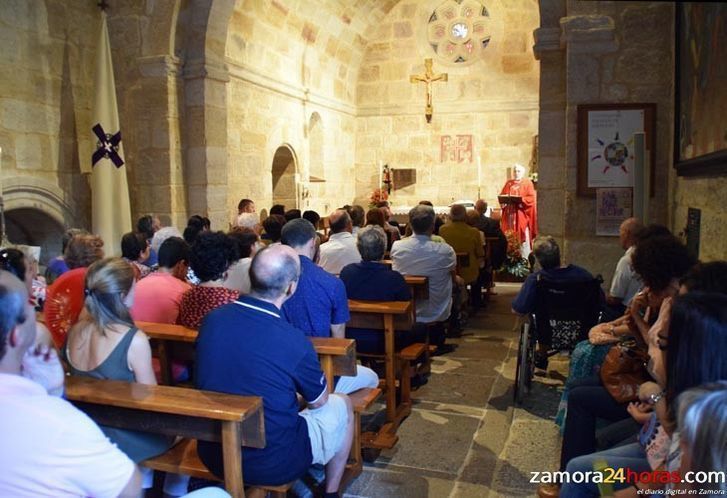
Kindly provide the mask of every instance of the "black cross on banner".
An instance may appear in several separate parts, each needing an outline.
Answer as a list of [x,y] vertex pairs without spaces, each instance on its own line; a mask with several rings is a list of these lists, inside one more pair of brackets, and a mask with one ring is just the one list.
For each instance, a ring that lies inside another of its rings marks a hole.
[[113,135],[106,133],[100,124],[97,123],[92,129],[92,130],[99,140],[97,143],[97,148],[93,154],[92,159],[92,166],[95,166],[97,162],[104,158],[110,159],[118,169],[125,163],[118,153],[119,145],[121,141],[121,132],[119,131]]

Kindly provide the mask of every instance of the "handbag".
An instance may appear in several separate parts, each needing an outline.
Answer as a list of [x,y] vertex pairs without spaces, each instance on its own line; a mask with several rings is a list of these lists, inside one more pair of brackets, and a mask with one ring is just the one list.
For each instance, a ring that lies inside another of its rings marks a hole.
[[600,374],[603,385],[612,397],[619,403],[625,403],[637,399],[639,386],[650,379],[645,366],[649,358],[645,347],[633,338],[627,338],[615,345],[609,350],[601,367]]

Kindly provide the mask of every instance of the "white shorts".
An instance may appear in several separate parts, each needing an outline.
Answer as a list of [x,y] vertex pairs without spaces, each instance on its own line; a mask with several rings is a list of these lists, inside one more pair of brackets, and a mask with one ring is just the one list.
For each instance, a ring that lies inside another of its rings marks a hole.
[[313,464],[327,464],[340,449],[344,443],[348,421],[348,411],[346,402],[339,394],[329,394],[327,403],[320,408],[312,409],[306,408],[298,414],[306,420],[311,445]]
[[379,384],[379,376],[371,369],[361,365],[356,365],[356,376],[340,376],[335,386],[334,393],[349,394],[363,388],[376,388]]

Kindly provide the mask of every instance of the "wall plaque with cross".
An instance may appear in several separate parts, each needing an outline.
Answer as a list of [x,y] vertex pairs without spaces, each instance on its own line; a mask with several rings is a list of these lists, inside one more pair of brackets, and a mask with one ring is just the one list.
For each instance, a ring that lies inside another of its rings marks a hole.
[[432,95],[432,82],[441,81],[445,82],[448,81],[448,74],[446,73],[434,74],[432,67],[432,59],[429,58],[424,60],[425,66],[425,72],[421,75],[410,75],[410,82],[415,84],[423,81],[426,85],[427,98],[425,112],[427,123],[430,123],[433,114]]

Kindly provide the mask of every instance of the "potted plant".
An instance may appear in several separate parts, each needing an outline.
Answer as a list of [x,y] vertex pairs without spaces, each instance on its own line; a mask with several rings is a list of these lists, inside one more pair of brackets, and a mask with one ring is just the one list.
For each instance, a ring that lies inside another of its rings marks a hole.
[[521,248],[521,244],[517,236],[514,231],[509,230],[505,233],[507,240],[507,251],[506,258],[502,266],[498,272],[498,280],[509,282],[523,282],[530,272],[530,266],[529,261],[522,256]]

